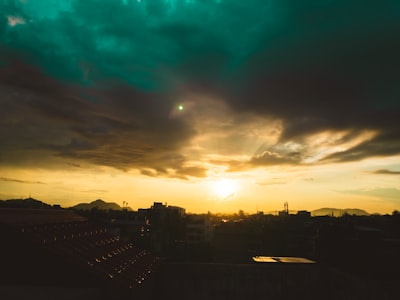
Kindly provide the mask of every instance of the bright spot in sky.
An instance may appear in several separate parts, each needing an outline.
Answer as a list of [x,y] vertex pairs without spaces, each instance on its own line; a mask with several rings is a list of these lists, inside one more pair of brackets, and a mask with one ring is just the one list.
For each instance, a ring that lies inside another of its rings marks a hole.
[[183,110],[183,106],[181,104],[180,106],[179,104],[178,109],[182,111]]
[[218,179],[212,183],[212,187],[214,192],[219,199],[223,200],[227,200],[231,199],[235,196],[238,189],[238,188],[234,181],[230,179]]

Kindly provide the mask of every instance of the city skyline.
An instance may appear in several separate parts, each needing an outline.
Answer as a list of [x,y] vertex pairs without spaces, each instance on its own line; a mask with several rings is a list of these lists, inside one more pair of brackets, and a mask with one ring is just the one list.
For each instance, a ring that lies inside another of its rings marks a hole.
[[362,6],[356,1],[259,1],[211,0],[207,1],[145,0],[28,1],[0,1],[0,199],[25,198],[30,195],[45,202],[66,207],[100,198],[120,205],[127,200],[132,208],[146,207],[155,201],[171,203],[193,212],[236,212],[241,209],[247,212],[281,210],[284,202],[289,202],[292,210],[311,210],[323,207],[364,209],[370,213],[389,213],[400,208],[400,125],[399,54],[400,6],[394,1],[364,2]]

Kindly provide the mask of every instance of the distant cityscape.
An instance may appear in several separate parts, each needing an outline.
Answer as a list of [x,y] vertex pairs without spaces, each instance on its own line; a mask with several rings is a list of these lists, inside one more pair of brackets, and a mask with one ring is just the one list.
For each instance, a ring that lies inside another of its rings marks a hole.
[[[260,212],[253,214],[248,214],[241,210],[233,214],[189,214],[183,208],[156,201],[149,208],[140,208],[136,211],[129,208],[127,203],[121,206],[98,199],[90,203],[80,204],[70,208],[63,208],[58,205],[49,205],[33,198],[0,200],[0,223],[2,230],[10,236],[9,243],[21,244],[12,232],[31,232],[33,240],[38,239],[40,247],[50,247],[47,251],[61,253],[65,260],[75,260],[82,256],[92,270],[98,263],[101,267],[96,271],[122,286],[134,287],[147,279],[166,293],[172,293],[170,285],[187,280],[180,272],[189,272],[195,281],[188,281],[189,286],[197,281],[202,283],[205,290],[212,294],[214,290],[223,291],[225,283],[219,282],[228,272],[232,282],[243,281],[243,274],[258,273],[257,282],[263,278],[268,281],[272,280],[270,268],[257,269],[259,265],[283,265],[297,265],[303,269],[292,274],[308,274],[310,281],[303,284],[320,286],[323,279],[324,288],[361,295],[371,292],[367,289],[359,289],[352,278],[367,282],[400,282],[399,261],[400,245],[400,212],[384,215],[369,215],[361,209],[343,210],[327,208],[311,212],[304,210],[290,212],[288,203],[284,203],[283,209],[276,214]],[[260,292],[252,285],[244,284],[241,291],[253,290],[256,299]],[[213,283],[209,282],[210,272],[225,274]],[[126,269],[131,264],[142,270],[139,277],[132,268]],[[145,298],[156,299],[161,295],[147,292]],[[291,284],[297,286],[298,277],[290,279]],[[251,269],[237,271],[240,266],[251,266]],[[289,299],[282,296],[279,288],[273,295]],[[186,295],[192,295],[192,289],[187,288]],[[118,277],[118,272],[125,273],[125,277]],[[313,292],[308,298],[318,298]],[[314,262],[316,266],[304,266]],[[10,252],[15,251],[11,244]],[[133,277],[135,284],[130,283]],[[122,278],[116,282],[114,278]],[[114,256],[121,257],[114,260]],[[306,294],[311,292],[303,290]]]
[[[86,210],[94,208],[105,210],[125,210],[135,211],[129,206],[129,202],[125,201],[122,202],[122,206],[114,202],[107,202],[101,199],[98,199],[88,203],[79,203],[75,205],[66,207],[59,204],[50,205],[40,200],[33,198],[29,194],[29,198],[24,198],[1,200],[0,198],[0,207],[18,207],[16,206],[26,207],[30,205],[33,207],[47,207],[70,208],[80,210]],[[309,211],[312,216],[332,216],[339,217],[346,214],[351,215],[372,215],[368,212],[359,208],[344,208],[325,207],[317,209]],[[287,210],[288,213],[292,214],[296,214],[299,212],[304,212],[307,210],[292,210],[288,208],[285,208],[286,204],[289,206],[288,201],[283,204],[282,210],[261,211],[257,210],[257,213],[260,213],[272,215],[279,215],[283,211]],[[211,213],[221,215],[229,215],[235,213],[229,213],[211,212],[207,211],[202,213]],[[243,211],[246,215],[251,213]],[[378,213],[373,213],[373,215],[381,215]],[[196,214],[195,212],[190,214]]]

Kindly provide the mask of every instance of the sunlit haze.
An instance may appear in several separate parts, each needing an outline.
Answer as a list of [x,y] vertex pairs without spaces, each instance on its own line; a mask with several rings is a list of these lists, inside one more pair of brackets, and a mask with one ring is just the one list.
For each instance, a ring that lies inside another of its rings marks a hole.
[[359,1],[187,0],[0,0],[0,200],[31,197],[49,203],[67,207],[97,199],[122,204],[126,202],[134,209],[149,207],[156,201],[185,208],[189,212],[271,212],[283,209],[283,204],[288,201],[290,210],[310,210],[326,207],[363,209],[370,213],[389,213],[400,208],[400,42],[400,6],[397,1],[367,1],[360,6]]

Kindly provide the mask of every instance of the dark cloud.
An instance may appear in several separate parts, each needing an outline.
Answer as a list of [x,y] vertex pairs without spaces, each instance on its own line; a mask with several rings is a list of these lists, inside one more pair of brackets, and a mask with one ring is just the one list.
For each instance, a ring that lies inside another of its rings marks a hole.
[[198,167],[186,167],[182,166],[177,168],[173,170],[158,169],[158,170],[154,168],[150,169],[143,169],[141,170],[141,174],[152,177],[163,177],[176,178],[180,179],[187,180],[191,177],[193,177],[202,178],[207,176],[206,172],[207,170],[206,168]]
[[251,159],[250,163],[255,166],[269,166],[274,165],[295,164],[299,164],[301,161],[301,153],[299,152],[291,152],[284,155],[274,152],[266,151],[259,155],[256,156]]
[[[254,136],[248,133],[235,133],[234,128],[240,128],[242,117],[281,121],[281,134],[277,142],[251,146],[256,150],[247,161],[229,159],[217,163],[229,165],[231,171],[264,166],[304,164],[312,151],[309,140],[312,135],[324,132],[348,132],[329,146],[353,140],[365,131],[376,132],[375,136],[343,151],[330,154],[320,160],[338,162],[364,159],[373,156],[387,156],[400,154],[399,132],[400,124],[399,54],[400,8],[398,1],[336,1],[305,0],[301,1],[197,1],[193,2],[156,0],[139,2],[110,0],[43,1],[38,4],[33,1],[0,1],[0,140],[0,165],[80,165],[84,163],[111,166],[122,170],[137,169],[148,176],[205,177],[206,169],[190,165],[191,158],[183,149],[199,134],[194,119],[202,113],[196,109],[182,117],[171,114],[178,102],[190,101],[206,106],[203,95],[224,102],[233,116],[225,137],[220,139],[225,145],[209,149],[220,154],[241,155]],[[205,124],[200,132],[210,134],[213,129]],[[293,150],[287,143],[295,143],[300,146]],[[218,122],[218,109],[212,117]],[[222,125],[218,129],[220,138],[223,131]]]
[[[397,137],[400,135],[396,134],[386,134],[382,133],[374,138],[366,141],[345,151],[335,153],[328,156],[323,159],[324,162],[341,162],[356,161],[365,159],[371,157],[380,157],[391,156],[395,155],[400,154],[400,142]],[[394,131],[391,127],[388,131],[390,130]]]
[[[400,49],[396,33],[400,28],[398,4],[392,1],[385,1],[385,5],[377,6],[371,3],[360,5],[355,1],[339,1],[318,4],[314,1],[302,1],[287,5],[287,18],[275,32],[265,36],[254,55],[245,63],[240,79],[243,83],[235,87],[235,105],[238,110],[250,110],[284,119],[284,131],[281,137],[281,142],[299,139],[313,133],[327,130],[360,129],[376,129],[383,135],[399,126],[400,105],[398,101],[400,94],[397,84],[399,77],[397,70],[400,66],[400,61],[396,54]],[[391,142],[397,141],[393,134]]]
[[[111,84],[105,84],[98,88],[70,87],[37,71],[31,66],[20,65],[0,70],[0,76],[4,84],[1,89],[2,96],[0,100],[2,106],[0,136],[3,141],[0,151],[0,160],[2,164],[16,164],[24,158],[41,161],[45,164],[48,157],[57,157],[76,165],[83,161],[94,164],[111,166],[125,170],[132,168],[151,167],[158,170],[170,168],[183,172],[185,159],[178,151],[193,134],[193,129],[181,118],[170,119],[169,113],[174,104],[163,96],[146,92],[140,92],[129,86]],[[14,69],[12,78],[24,77],[26,70],[33,70],[27,74],[33,75],[28,86],[22,81],[21,87],[11,83],[7,76],[10,68]],[[43,91],[39,88],[44,85]],[[91,101],[86,98],[95,99]]]

